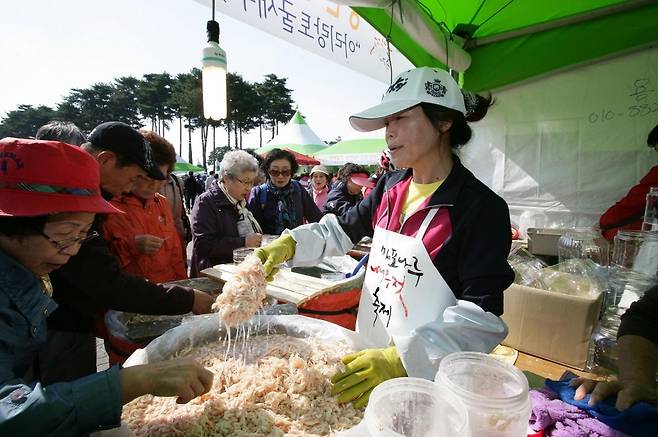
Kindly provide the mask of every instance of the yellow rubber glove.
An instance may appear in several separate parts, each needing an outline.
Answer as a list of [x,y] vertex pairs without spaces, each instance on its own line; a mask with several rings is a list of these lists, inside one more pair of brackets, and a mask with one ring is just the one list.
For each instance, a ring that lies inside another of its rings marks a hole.
[[368,349],[352,354],[346,355],[342,360],[346,367],[345,371],[336,374],[330,379],[333,384],[332,395],[339,394],[338,403],[352,402],[355,408],[361,408],[367,405],[370,394],[375,387],[386,380],[407,375],[395,347],[381,349]]
[[295,253],[296,243],[290,234],[286,234],[281,236],[266,246],[256,249],[254,253],[261,261],[263,264],[267,281],[271,281],[279,269],[278,266],[283,263],[293,258]]

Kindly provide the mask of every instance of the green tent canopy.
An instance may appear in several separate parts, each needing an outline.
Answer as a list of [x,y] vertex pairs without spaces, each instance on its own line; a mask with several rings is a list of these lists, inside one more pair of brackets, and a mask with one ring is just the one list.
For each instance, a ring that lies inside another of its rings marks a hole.
[[354,139],[341,141],[330,147],[316,154],[314,158],[319,159],[322,165],[340,166],[348,162],[364,165],[376,165],[379,161],[381,153],[387,145],[383,138],[377,139]]
[[176,155],[176,162],[174,166],[173,172],[179,173],[192,171],[193,172],[205,172],[204,168],[191,164],[178,155]]
[[205,172],[205,169],[201,167],[196,166],[192,164],[186,163],[179,163],[177,162],[174,166],[174,172],[187,172],[191,171],[196,173],[199,172]]
[[371,0],[336,0],[350,6],[384,36],[389,36],[394,46],[416,66],[435,66],[443,68],[448,64],[457,71],[463,71],[463,88],[474,91],[491,90],[566,68],[593,62],[611,56],[647,47],[658,42],[658,2],[654,0],[459,0],[405,0],[393,1]]

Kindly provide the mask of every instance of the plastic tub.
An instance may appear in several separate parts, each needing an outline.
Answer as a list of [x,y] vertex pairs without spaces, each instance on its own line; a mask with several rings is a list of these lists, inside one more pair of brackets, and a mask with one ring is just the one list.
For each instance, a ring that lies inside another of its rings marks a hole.
[[482,353],[472,352],[457,352],[447,356],[441,361],[437,375],[436,382],[459,400],[468,411],[470,436],[475,437],[526,437],[531,408],[528,381],[522,372],[513,366]]
[[371,394],[361,427],[365,424],[368,434],[373,436],[396,437],[464,436],[467,429],[468,420],[466,409],[448,395],[440,390],[436,384],[430,381],[418,378],[405,377],[387,380],[376,387]]
[[233,250],[233,262],[237,264],[241,263],[245,258],[253,253],[255,249],[251,248],[243,247],[244,248],[240,248]]

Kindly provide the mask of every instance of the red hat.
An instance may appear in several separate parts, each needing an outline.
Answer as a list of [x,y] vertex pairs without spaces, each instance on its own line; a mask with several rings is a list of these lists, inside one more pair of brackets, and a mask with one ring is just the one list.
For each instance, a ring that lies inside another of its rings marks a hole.
[[350,178],[352,182],[363,187],[372,188],[374,188],[375,184],[374,182],[370,180],[368,174],[364,173],[354,173],[350,175]]
[[57,141],[36,140],[12,138],[0,139],[0,216],[18,217],[25,216],[36,216],[64,212],[122,213],[101,197],[100,186],[100,174],[99,165],[93,157],[82,149]]

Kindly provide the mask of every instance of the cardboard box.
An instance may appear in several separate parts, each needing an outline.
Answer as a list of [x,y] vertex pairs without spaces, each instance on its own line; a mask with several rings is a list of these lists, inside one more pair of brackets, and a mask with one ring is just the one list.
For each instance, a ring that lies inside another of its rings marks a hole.
[[509,334],[502,343],[523,352],[582,370],[586,368],[590,338],[596,325],[602,301],[601,293],[591,297],[583,297],[548,291],[513,284],[505,291],[503,319],[509,328]]
[[561,236],[569,230],[565,229],[536,228],[527,228],[527,247],[529,252],[535,255],[539,255],[558,256],[558,243]]

